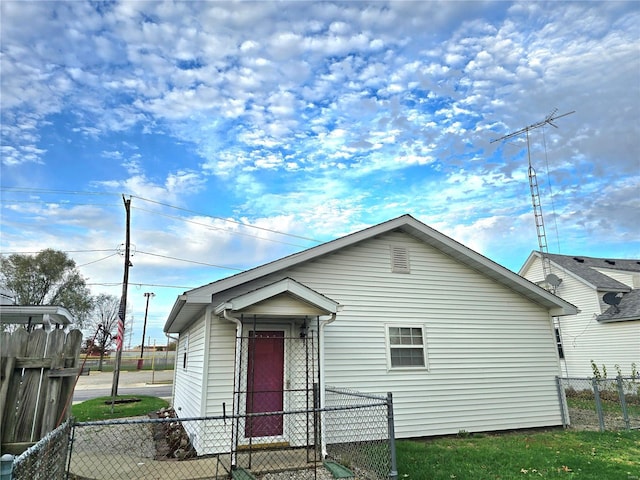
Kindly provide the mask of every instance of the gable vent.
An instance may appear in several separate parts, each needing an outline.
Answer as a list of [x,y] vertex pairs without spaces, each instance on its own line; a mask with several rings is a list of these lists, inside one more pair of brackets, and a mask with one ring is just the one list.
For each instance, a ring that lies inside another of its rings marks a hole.
[[406,247],[391,246],[391,257],[392,273],[410,273],[410,268],[408,250]]

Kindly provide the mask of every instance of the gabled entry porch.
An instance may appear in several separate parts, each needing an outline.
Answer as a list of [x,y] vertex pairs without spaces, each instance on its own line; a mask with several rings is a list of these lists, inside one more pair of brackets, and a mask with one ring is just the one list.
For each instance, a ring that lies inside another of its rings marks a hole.
[[233,427],[232,444],[235,452],[275,447],[304,447],[316,457],[317,448],[321,443],[320,423],[313,413],[314,408],[322,407],[324,401],[323,352],[323,332],[326,325],[334,321],[341,305],[291,278],[285,279],[230,299],[214,308],[214,314],[236,324],[233,409],[235,423]]

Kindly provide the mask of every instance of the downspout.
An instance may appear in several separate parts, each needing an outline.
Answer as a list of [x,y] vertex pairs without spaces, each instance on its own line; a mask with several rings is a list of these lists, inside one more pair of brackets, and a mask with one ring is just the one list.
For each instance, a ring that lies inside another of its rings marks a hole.
[[[236,467],[237,461],[236,457],[237,453],[237,436],[238,434],[236,426],[235,417],[239,412],[239,395],[236,395],[236,392],[239,388],[241,381],[240,374],[241,374],[239,366],[240,362],[242,334],[242,324],[241,320],[229,314],[227,309],[225,308],[222,312],[224,319],[236,325],[236,339],[234,367],[235,371],[234,380],[233,405],[232,418],[232,429],[231,462],[232,469]],[[236,396],[238,397],[237,400],[238,404],[236,406]]]
[[[318,337],[320,346],[320,351],[319,366],[321,374],[320,375],[320,383],[319,388],[320,392],[320,409],[325,408],[325,363],[324,328],[329,324],[335,321],[336,317],[336,313],[332,313],[329,318],[321,321],[319,327]],[[320,421],[322,426],[321,431],[321,445],[323,458],[327,457],[324,422],[324,414],[321,414]]]

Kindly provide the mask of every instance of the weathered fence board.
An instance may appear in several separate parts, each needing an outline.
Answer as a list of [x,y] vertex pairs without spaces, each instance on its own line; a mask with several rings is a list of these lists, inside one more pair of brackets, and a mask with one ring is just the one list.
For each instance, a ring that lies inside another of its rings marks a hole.
[[2,452],[21,450],[36,442],[69,416],[69,412],[65,410],[69,405],[68,399],[72,395],[78,370],[79,356],[82,335],[80,331],[74,330],[67,334],[64,330],[56,329],[48,333],[43,328],[29,332],[22,327],[10,334],[2,332],[2,382],[0,386],[0,419],[2,423]]

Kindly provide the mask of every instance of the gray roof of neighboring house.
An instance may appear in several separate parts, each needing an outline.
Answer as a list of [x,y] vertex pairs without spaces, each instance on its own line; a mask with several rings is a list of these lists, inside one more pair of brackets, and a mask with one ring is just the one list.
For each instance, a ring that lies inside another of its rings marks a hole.
[[596,318],[600,322],[612,322],[634,320],[640,320],[640,289],[633,289],[627,285],[603,273],[596,270],[596,268],[636,273],[640,273],[640,260],[630,259],[597,258],[589,257],[553,254],[547,254],[549,259],[554,263],[586,281],[600,291],[609,291],[621,293],[620,303],[615,306],[611,306]]
[[597,316],[597,321],[605,323],[610,322],[615,322],[640,319],[640,289],[636,289],[624,294],[620,300],[620,303],[616,306],[611,306],[603,313]]
[[596,258],[590,257],[553,254],[547,254],[548,258],[553,262],[580,277],[592,285],[599,290],[605,290],[627,292],[631,291],[630,287],[620,282],[609,276],[594,269],[595,268],[601,268],[631,272],[636,272],[640,273],[640,260]]

